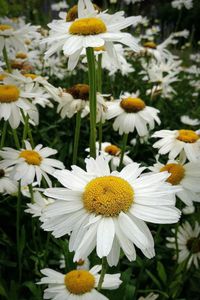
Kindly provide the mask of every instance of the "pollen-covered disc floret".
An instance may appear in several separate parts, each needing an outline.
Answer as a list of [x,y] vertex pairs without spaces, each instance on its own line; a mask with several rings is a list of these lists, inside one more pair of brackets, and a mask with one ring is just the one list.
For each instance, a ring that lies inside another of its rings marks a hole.
[[111,155],[116,156],[118,156],[120,153],[121,149],[115,145],[111,145],[113,144],[106,146],[104,150],[106,152]]
[[0,24],[0,31],[3,31],[8,30],[14,28],[12,26],[4,24]]
[[27,73],[22,75],[27,78],[31,78],[33,80],[37,78],[38,76],[38,75],[31,73]]
[[74,21],[71,25],[69,29],[70,34],[79,35],[96,35],[101,33],[105,33],[107,31],[106,26],[102,20],[101,19],[93,18],[84,18],[82,19],[78,19]]
[[145,42],[143,45],[145,48],[156,49],[157,47],[156,43],[152,41],[147,41],[149,42]]
[[179,134],[177,138],[177,139],[186,143],[194,143],[200,138],[198,134],[194,131],[192,130],[188,130],[182,129],[178,131],[179,133]]
[[196,237],[194,237],[188,240],[186,245],[188,249],[191,253],[195,254],[200,252],[200,238],[198,237],[194,238]]
[[171,174],[168,178],[167,181],[173,185],[178,185],[184,177],[185,173],[185,170],[183,166],[179,164],[173,163],[169,163],[160,169],[160,172],[167,171]]
[[145,107],[146,106],[144,101],[139,98],[135,98],[129,97],[124,99],[120,102],[120,106],[128,113],[135,113],[144,109]]
[[[78,17],[78,5],[73,5],[75,6],[71,7],[67,13],[66,20],[67,22],[71,22],[77,19]],[[100,12],[100,8],[95,4],[93,4],[94,9],[99,12]]]
[[17,101],[19,99],[20,91],[17,86],[13,85],[0,85],[0,103],[9,103]]
[[28,57],[26,53],[22,52],[18,52],[15,57],[18,59],[26,59]]
[[27,163],[31,165],[40,165],[42,160],[42,158],[39,154],[39,153],[33,150],[24,150],[20,153],[19,157],[20,157],[24,158]]
[[72,95],[74,99],[89,100],[89,85],[85,84],[77,84],[72,87],[67,89],[66,92]]
[[92,180],[86,185],[85,190],[83,194],[83,200],[84,206],[87,211],[92,212],[98,215],[99,214],[106,216],[117,216],[120,212],[124,212],[128,211],[133,202],[134,194],[133,188],[130,185],[126,180],[113,176],[102,176],[104,177],[99,177]]
[[89,271],[85,270],[73,270],[65,275],[64,281],[67,288],[70,293],[73,294],[79,295],[90,292],[94,287],[95,285],[95,278]]

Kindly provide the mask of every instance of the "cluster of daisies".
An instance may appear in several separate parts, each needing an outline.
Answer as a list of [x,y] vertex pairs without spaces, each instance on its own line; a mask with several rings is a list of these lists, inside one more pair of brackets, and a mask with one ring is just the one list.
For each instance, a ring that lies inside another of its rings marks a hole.
[[[39,218],[42,230],[50,232],[56,238],[69,237],[69,251],[74,253],[74,258],[77,268],[64,274],[49,268],[40,270],[43,276],[38,283],[48,285],[44,292],[44,299],[65,300],[69,299],[96,300],[109,299],[101,293],[101,289],[117,289],[121,283],[120,274],[105,274],[105,265],[118,266],[122,254],[131,262],[136,260],[138,248],[148,260],[156,255],[153,236],[147,223],[160,224],[173,224],[178,222],[182,212],[186,214],[195,212],[195,202],[200,202],[200,131],[191,129],[163,130],[152,132],[156,126],[161,126],[160,111],[152,106],[153,100],[159,95],[164,98],[171,98],[176,92],[172,87],[182,69],[180,60],[167,49],[168,45],[174,44],[183,33],[172,34],[169,38],[159,45],[155,43],[153,30],[144,34],[140,41],[124,30],[128,27],[146,23],[143,17],[125,17],[124,12],[118,12],[112,15],[96,6],[89,0],[79,0],[78,4],[59,14],[60,19],[54,20],[47,26],[51,29],[48,33],[36,26],[20,24],[11,25],[6,18],[0,26],[0,57],[6,61],[0,73],[0,119],[2,126],[0,159],[0,193],[14,195],[21,192],[32,200],[25,212]],[[112,121],[113,128],[123,139],[123,145],[113,144],[109,141],[96,141],[94,157],[89,156],[89,148],[85,149],[85,168],[78,167],[76,157],[70,170],[66,169],[63,162],[51,157],[58,151],[41,144],[35,146],[30,127],[39,125],[39,106],[48,109],[54,109],[63,119],[76,117],[76,124],[80,131],[81,118],[91,118],[95,112],[94,122],[101,126]],[[92,48],[95,63],[101,63],[101,67],[109,70],[112,76],[118,69],[125,75],[135,71],[125,57],[132,56],[140,61],[142,68],[140,75],[143,80],[151,83],[151,89],[146,91],[145,101],[140,91],[122,92],[117,100],[111,94],[103,94],[100,87],[93,93],[96,103],[92,112],[91,99],[91,86],[82,82],[66,88],[54,87],[45,75],[45,62],[59,77],[64,63],[68,62],[68,71],[74,72],[79,68],[85,70],[90,59],[89,52]],[[175,231],[172,227],[172,236],[167,238],[167,247],[179,250],[177,259],[179,263],[186,261],[188,268],[193,264],[197,267],[200,256],[200,226],[197,220],[194,226],[186,222]],[[154,141],[153,148],[158,149],[157,162],[152,166],[145,167],[131,158],[126,147],[131,137],[131,147],[134,147],[135,139]],[[8,127],[12,132],[16,146],[12,148],[4,146]],[[88,257],[93,253],[104,263],[90,267]],[[200,122],[184,116],[182,122],[191,126],[198,126]],[[23,128],[23,142],[19,142],[17,129]],[[157,299],[158,295],[151,294],[145,299]],[[41,58],[42,52],[43,70],[38,67]],[[61,255],[61,269],[65,264],[65,260]],[[55,6],[55,10],[67,7],[62,5]]]

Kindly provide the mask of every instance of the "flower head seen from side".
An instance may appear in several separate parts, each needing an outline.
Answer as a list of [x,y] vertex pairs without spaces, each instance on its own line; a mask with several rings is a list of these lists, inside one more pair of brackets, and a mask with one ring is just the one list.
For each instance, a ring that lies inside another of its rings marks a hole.
[[56,169],[63,169],[64,167],[63,163],[55,159],[49,158],[49,156],[56,154],[58,151],[48,147],[44,147],[40,144],[33,148],[31,146],[29,142],[25,140],[25,149],[17,150],[11,148],[5,147],[0,152],[0,156],[3,158],[0,162],[0,168],[6,168],[12,166],[13,168],[11,174],[11,178],[17,181],[21,180],[21,186],[27,185],[33,183],[35,178],[39,186],[43,176],[49,186],[51,186],[51,180],[47,174],[52,175]]
[[[44,299],[52,299],[79,300],[77,299],[86,300],[107,300],[109,299],[96,290],[98,283],[100,275],[98,274],[101,270],[101,266],[97,265],[88,270],[79,269],[73,270],[65,274],[55,271],[51,269],[42,269],[41,272],[44,276],[38,284],[48,284],[48,288],[45,289],[44,294]],[[103,282],[102,289],[109,289],[113,290],[118,288],[122,281],[120,279],[120,274],[106,274]]]
[[169,159],[174,159],[180,154],[181,154],[190,161],[197,161],[200,156],[200,137],[195,131],[191,130],[183,129],[179,129],[181,130],[161,130],[156,132],[151,136],[154,138],[160,138],[160,140],[154,143],[153,146],[154,148],[159,149],[157,153],[164,155],[168,153]]
[[10,173],[12,169],[13,168],[1,168],[0,166],[0,193],[3,194],[13,194],[17,192],[18,188],[18,186],[17,181],[14,180],[10,178]]
[[200,120],[198,119],[193,119],[186,115],[182,115],[180,119],[182,123],[187,125],[194,126],[200,125]]
[[26,214],[27,213],[32,214],[32,217],[41,217],[43,209],[51,203],[55,202],[54,201],[53,199],[47,198],[43,196],[40,192],[36,190],[35,192],[33,189],[33,195],[34,203],[27,203],[27,207],[29,208],[25,209]]
[[122,248],[125,254],[130,261],[135,260],[136,256],[135,245],[149,258],[154,257],[154,243],[153,238],[149,229],[144,221],[156,223],[173,223],[177,222],[180,216],[180,211],[175,208],[175,193],[178,189],[165,181],[170,176],[166,171],[158,174],[149,174],[139,177],[144,169],[136,163],[132,163],[128,165],[120,172],[115,171],[110,172],[108,160],[102,156],[98,156],[95,161],[93,158],[85,159],[87,172],[76,166],[72,166],[72,171],[64,170],[55,172],[54,175],[64,187],[62,188],[53,188],[45,190],[45,195],[54,199],[56,199],[55,203],[49,205],[43,212],[44,221],[42,227],[45,231],[51,231],[54,236],[58,238],[66,234],[71,234],[70,238],[69,247],[70,251],[75,251],[74,261],[88,257],[95,247],[100,258],[107,257],[109,265],[117,265],[120,253],[120,248]]
[[[196,220],[194,227],[188,222],[185,222],[185,223],[178,227],[177,237],[177,241],[179,253],[178,258],[178,263],[182,263],[183,261],[187,261],[187,268],[190,268],[193,263],[196,268],[199,268],[200,252],[200,226],[198,222]],[[169,248],[176,249],[176,241],[175,237],[168,237],[167,240],[167,247]],[[173,230],[173,234],[175,235],[175,230]]]
[[149,106],[147,106],[145,102],[140,98],[139,98],[137,94],[133,94],[125,93],[126,94],[120,98],[122,99],[109,102],[108,103],[107,119],[115,118],[113,125],[114,130],[119,132],[119,134],[134,132],[135,128],[139,136],[146,136],[148,133],[148,129],[147,124],[149,127],[149,129],[153,129],[155,126],[155,122],[160,124],[160,120],[158,116],[159,110]]
[[[77,268],[78,269],[89,270],[90,266],[90,262],[88,258],[83,259],[85,260],[81,259],[80,260],[76,262]],[[66,266],[64,254],[63,256],[62,254],[59,263],[60,261],[60,269],[64,269]]]
[[199,184],[200,180],[200,161],[193,162],[189,162],[184,164],[176,161],[170,161],[165,165],[158,162],[154,165],[155,166],[148,168],[152,171],[158,173],[156,172],[161,172],[166,171],[170,173],[170,177],[168,177],[167,181],[173,185],[177,186],[181,186],[182,189],[176,193],[176,196],[183,201],[185,205],[190,207],[193,206],[193,201],[200,202],[200,199],[198,193],[200,192],[200,188]]
[[[135,38],[131,34],[123,32],[121,30],[138,23],[141,18],[140,16],[136,17],[131,17],[125,18],[121,12],[110,15],[104,12],[99,12],[90,0],[79,0],[77,9],[66,16],[60,20],[55,20],[47,26],[51,28],[49,37],[42,41],[51,45],[45,55],[46,58],[58,51],[63,50],[65,56],[69,57],[68,66],[69,69],[74,69],[78,62],[80,56],[83,49],[105,46],[111,57],[115,57],[115,51],[113,46],[113,42],[116,42],[124,44],[130,47],[134,51],[138,51],[139,47]],[[76,11],[78,17],[76,19]]]

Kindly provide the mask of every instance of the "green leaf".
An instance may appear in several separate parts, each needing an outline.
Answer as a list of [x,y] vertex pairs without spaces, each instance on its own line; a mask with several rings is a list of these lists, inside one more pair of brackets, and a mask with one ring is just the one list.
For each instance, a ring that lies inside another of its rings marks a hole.
[[0,295],[6,298],[7,300],[8,298],[8,296],[5,290],[5,289],[1,283],[0,284]]
[[146,270],[147,275],[151,278],[155,285],[160,289],[162,289],[161,285],[159,281],[150,271]]
[[165,269],[163,264],[159,261],[157,263],[157,271],[160,278],[165,285],[167,281],[167,277]]

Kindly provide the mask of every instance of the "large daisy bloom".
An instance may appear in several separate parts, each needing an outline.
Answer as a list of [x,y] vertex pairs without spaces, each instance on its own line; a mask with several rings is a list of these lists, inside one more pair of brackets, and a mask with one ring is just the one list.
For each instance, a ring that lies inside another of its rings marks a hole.
[[74,69],[78,62],[80,56],[83,49],[90,47],[100,47],[104,45],[111,57],[116,57],[113,42],[116,42],[124,44],[130,47],[134,51],[138,51],[139,47],[135,38],[129,33],[121,32],[121,30],[126,28],[131,25],[135,25],[140,21],[141,17],[131,17],[125,18],[121,12],[110,15],[104,12],[100,13],[93,5],[90,0],[78,0],[78,7],[73,7],[63,19],[54,21],[47,25],[51,28],[50,36],[43,41],[49,44],[52,44],[45,54],[46,58],[62,49],[65,56],[69,57],[68,66],[69,69]]
[[199,186],[200,178],[200,161],[195,162],[191,162],[184,164],[182,164],[176,161],[170,161],[165,165],[158,162],[154,165],[155,166],[148,168],[152,171],[158,173],[156,172],[161,172],[166,171],[170,173],[170,177],[168,177],[167,181],[173,185],[177,186],[177,185],[181,186],[182,190],[176,193],[177,197],[181,199],[187,206],[191,206],[193,205],[193,201],[200,202],[200,198],[198,194],[196,194],[200,192],[200,184]]
[[158,153],[162,155],[164,155],[168,153],[169,159],[174,159],[180,154],[182,155],[190,161],[196,161],[200,156],[200,137],[196,132],[192,130],[181,129],[179,130],[161,130],[156,132],[151,136],[155,138],[160,138],[160,140],[153,144],[153,147],[159,149]]
[[159,110],[152,107],[146,105],[144,101],[138,97],[138,94],[132,94],[126,93],[118,100],[112,101],[108,103],[107,119],[115,118],[113,125],[114,130],[119,132],[120,136],[124,133],[134,132],[135,128],[139,136],[146,136],[148,133],[148,129],[147,124],[149,127],[149,129],[153,129],[155,126],[155,122],[160,124],[160,120],[158,116]]
[[[178,259],[178,263],[182,263],[183,261],[188,260],[187,263],[187,268],[190,268],[193,263],[197,269],[198,267],[199,269],[200,251],[200,226],[198,222],[196,220],[194,228],[191,226],[189,222],[185,222],[183,225],[178,227],[177,238],[177,243],[179,252]],[[168,241],[167,246],[169,248],[176,249],[176,240],[175,236],[173,237],[168,237],[167,240]],[[175,235],[175,230],[172,230],[173,234]]]
[[0,193],[7,194],[12,194],[16,193],[18,189],[18,185],[16,181],[10,178],[10,172],[12,168],[1,168],[0,166]]
[[56,169],[63,169],[64,167],[63,163],[55,159],[49,158],[49,156],[56,154],[57,150],[48,147],[44,147],[40,144],[33,148],[31,146],[29,142],[25,140],[25,149],[16,150],[8,147],[3,148],[0,152],[0,157],[4,158],[0,162],[0,168],[6,168],[10,166],[14,166],[11,173],[11,177],[15,180],[21,180],[21,186],[27,185],[33,183],[35,178],[39,186],[43,176],[50,187],[52,182],[47,174],[53,174]]
[[[99,281],[100,275],[98,274],[101,269],[101,266],[97,265],[89,270],[73,270],[65,274],[56,271],[48,268],[40,270],[42,274],[45,275],[38,284],[48,284],[48,288],[45,289],[44,294],[44,299],[77,300],[107,300],[109,299],[96,290]],[[120,273],[116,274],[106,274],[102,285],[102,289],[108,289],[112,290],[118,288],[122,281],[120,279]]]
[[38,124],[39,115],[36,106],[30,101],[38,95],[37,91],[33,92],[29,87],[21,87],[18,82],[14,81],[10,78],[6,77],[3,82],[3,84],[0,84],[0,120],[3,119],[9,122],[10,126],[15,129],[19,126],[20,122],[23,122],[23,118],[21,112],[22,109],[25,115],[28,114],[31,120],[33,120],[35,124]]
[[180,216],[180,211],[175,208],[175,193],[178,189],[165,181],[170,176],[166,171],[158,174],[149,174],[139,177],[144,169],[136,163],[132,163],[128,165],[120,172],[115,171],[110,172],[108,160],[101,155],[95,159],[91,158],[85,160],[87,172],[76,166],[72,166],[72,171],[65,170],[55,172],[54,175],[65,188],[54,188],[46,189],[45,195],[57,200],[45,209],[41,218],[43,222],[42,228],[47,231],[52,231],[52,234],[57,238],[71,233],[69,245],[70,251],[75,251],[74,261],[88,257],[95,247],[100,258],[107,257],[109,265],[117,265],[119,258],[121,247],[130,261],[135,260],[136,256],[135,245],[149,258],[154,257],[154,242],[150,231],[144,221],[155,223],[173,223],[177,222]]

